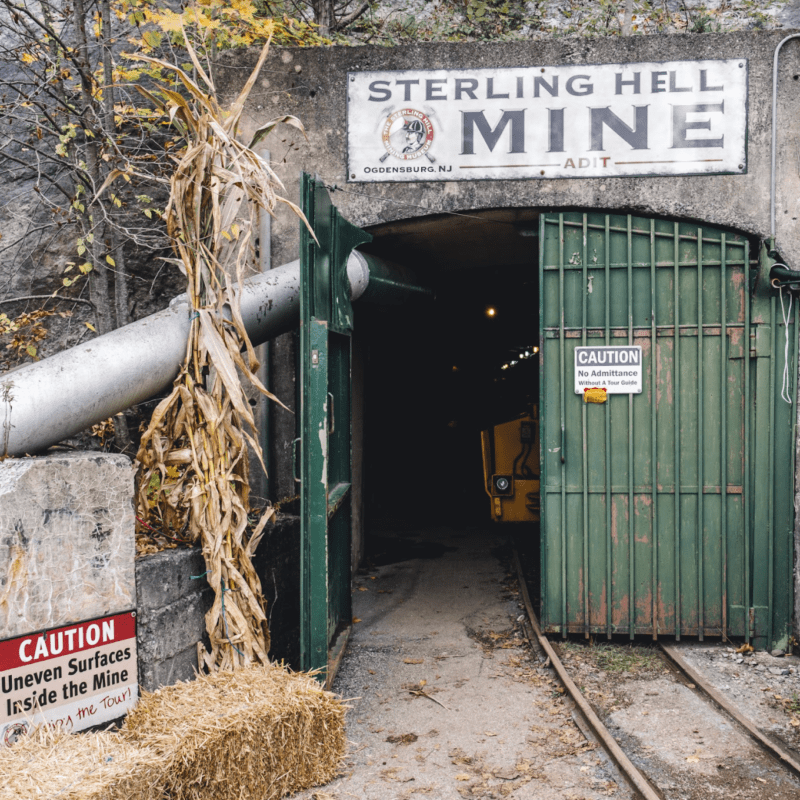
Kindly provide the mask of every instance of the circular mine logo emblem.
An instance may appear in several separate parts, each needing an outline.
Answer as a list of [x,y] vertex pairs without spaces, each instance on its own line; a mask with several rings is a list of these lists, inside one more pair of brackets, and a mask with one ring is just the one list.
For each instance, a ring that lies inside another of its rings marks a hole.
[[27,733],[28,725],[24,722],[18,722],[8,725],[3,733],[3,741],[6,746],[10,746],[14,744]]
[[429,118],[423,113],[414,109],[406,108],[394,112],[386,119],[382,131],[382,142],[388,154],[403,160],[409,160],[421,157],[430,149],[434,136],[434,128]]

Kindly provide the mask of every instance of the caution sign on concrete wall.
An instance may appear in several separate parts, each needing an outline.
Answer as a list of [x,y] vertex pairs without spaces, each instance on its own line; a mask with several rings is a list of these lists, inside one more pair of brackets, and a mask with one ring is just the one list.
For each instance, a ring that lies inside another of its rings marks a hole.
[[641,346],[589,346],[575,348],[575,394],[584,394],[585,390],[596,387],[605,389],[608,394],[638,394],[642,392],[643,372]]
[[45,721],[71,731],[78,731],[123,716],[137,702],[138,690],[135,611],[131,611],[0,642],[0,682],[2,690],[0,709],[0,742],[11,744],[33,724]]
[[746,171],[747,90],[748,74],[747,59],[713,60],[568,66],[536,66],[496,69],[419,70],[349,73],[348,78],[348,180],[357,182],[636,176],[741,173]]

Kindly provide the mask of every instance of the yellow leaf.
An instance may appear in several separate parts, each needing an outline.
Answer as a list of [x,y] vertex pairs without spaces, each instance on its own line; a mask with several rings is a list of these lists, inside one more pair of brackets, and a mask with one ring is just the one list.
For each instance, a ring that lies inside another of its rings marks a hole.
[[97,333],[97,331],[95,327],[90,323],[88,322],[84,322],[85,326],[95,333]]
[[353,616],[352,621],[355,625],[356,624],[361,622],[362,620],[360,618],[354,617]]
[[222,234],[227,240],[232,241],[232,237],[230,235],[227,231],[224,230],[220,232],[222,233]]
[[115,267],[116,265],[114,259],[109,255],[106,256],[106,261],[110,266]]
[[36,62],[37,58],[28,53],[22,53],[21,60],[26,64],[30,64]]
[[240,231],[239,226],[235,223],[231,226],[231,230],[232,232],[234,237],[238,239]]
[[26,350],[27,353],[32,357],[36,357],[37,353],[37,349],[35,346],[31,345],[27,345]]
[[156,48],[160,46],[162,39],[162,33],[158,31],[151,31],[145,31],[142,38],[145,45],[150,48]]
[[405,664],[420,664],[424,663],[424,659],[419,659],[405,658],[404,661]]

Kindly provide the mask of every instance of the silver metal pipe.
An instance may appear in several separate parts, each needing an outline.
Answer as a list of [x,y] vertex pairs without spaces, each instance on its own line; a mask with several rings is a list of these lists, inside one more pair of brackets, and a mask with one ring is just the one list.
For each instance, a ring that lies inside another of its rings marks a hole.
[[776,161],[777,139],[777,99],[779,54],[784,44],[793,39],[800,38],[800,34],[791,34],[783,39],[777,46],[774,52],[773,65],[772,114],[771,147],[771,171],[770,194],[770,225],[771,237],[774,241],[776,234]]
[[[167,390],[177,376],[186,354],[191,314],[186,294],[175,298],[167,309],[33,364],[25,365],[0,376],[0,454],[19,456],[35,453],[115,414]],[[242,287],[241,314],[252,343],[258,345],[298,325],[300,280],[299,260],[245,280]],[[350,255],[347,266],[351,287],[351,299],[356,300],[364,293],[369,281],[369,271],[365,257],[355,252]]]

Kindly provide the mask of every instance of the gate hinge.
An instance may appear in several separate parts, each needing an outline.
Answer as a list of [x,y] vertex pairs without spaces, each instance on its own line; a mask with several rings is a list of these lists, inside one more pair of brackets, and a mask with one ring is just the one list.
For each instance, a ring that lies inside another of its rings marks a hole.
[[769,326],[757,326],[750,334],[750,358],[765,357],[771,357],[771,330]]

